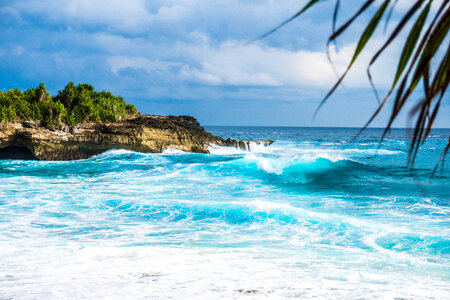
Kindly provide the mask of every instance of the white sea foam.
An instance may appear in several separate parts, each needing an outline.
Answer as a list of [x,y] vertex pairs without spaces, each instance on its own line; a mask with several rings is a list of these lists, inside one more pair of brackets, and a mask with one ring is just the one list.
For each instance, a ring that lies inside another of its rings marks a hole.
[[272,212],[274,210],[280,209],[288,211],[296,210],[300,209],[294,207],[288,203],[273,202],[261,200],[255,200],[250,202],[247,204],[260,210],[268,211]]
[[278,143],[277,142],[269,146],[265,146],[254,142],[250,142],[248,149],[244,150],[233,147],[226,147],[214,145],[210,146],[208,149],[211,154],[222,155],[249,154],[249,152],[255,154],[271,154],[279,156],[303,160],[305,162],[311,162],[321,158],[334,162],[342,160],[357,160],[361,157],[374,156],[388,156],[397,155],[403,153],[402,151],[385,149],[371,148],[364,149],[353,147],[355,148],[344,149],[325,147],[323,143],[319,148],[313,144],[309,145],[306,143],[297,144],[284,142]]
[[214,145],[210,145],[208,148],[209,153],[217,155],[228,155],[243,154],[247,153],[247,151],[239,149],[235,147],[229,147]]
[[111,149],[97,155],[91,157],[91,159],[102,158],[113,156],[115,156],[127,154],[132,154],[139,153],[131,150],[121,149]]
[[254,154],[246,157],[253,158],[255,154],[270,154],[279,156],[286,159],[300,159],[306,162],[312,162],[320,158],[327,159],[334,162],[341,160],[348,159],[348,155],[345,154],[351,151],[338,150],[334,150],[319,148],[304,148],[288,147],[290,148],[282,147],[269,147],[255,144],[255,146],[251,146],[249,151],[238,149],[233,147],[211,146],[209,147],[209,151],[211,154],[222,155],[247,154]]
[[172,148],[168,148],[162,152],[165,154],[180,154],[187,153],[183,151],[178,149]]
[[[367,157],[376,149],[342,149],[329,145],[277,142],[268,147],[249,147],[251,151],[242,151],[234,148],[212,147],[212,155],[192,155],[167,152],[163,154],[139,154],[125,150],[112,150],[93,159],[79,162],[32,162],[0,161],[0,299],[27,299],[278,299],[396,299],[444,299],[450,292],[447,248],[448,236],[448,208],[437,195],[446,195],[447,177],[438,178],[429,187],[431,194],[424,196],[419,188],[400,175],[392,176],[382,168],[378,169]],[[348,178],[335,178],[327,171],[357,165],[338,162],[352,160],[367,164],[369,168],[359,168]],[[308,171],[328,178],[322,183],[296,185]],[[395,155],[393,150],[382,155]]]
[[2,263],[3,268],[0,274],[0,292],[3,298],[32,299],[78,299],[82,298],[123,299],[145,299],[150,298],[171,299],[287,299],[291,298],[314,299],[352,299],[356,298],[373,299],[413,298],[418,299],[427,298],[444,299],[450,291],[449,286],[444,283],[419,275],[412,278],[382,270],[370,271],[357,267],[339,267],[325,261],[319,262],[313,259],[308,262],[291,255],[281,255],[277,258],[257,250],[239,250],[195,249],[160,247],[118,247],[86,244],[82,246],[75,244],[41,249],[25,244],[22,248],[8,247],[0,249],[1,256],[9,259]]
[[280,159],[277,160],[271,159],[253,154],[249,154],[244,157],[248,161],[252,161],[256,162],[257,168],[265,171],[268,173],[275,173],[273,174],[281,175],[283,171],[284,167],[288,166],[287,165],[287,162]]

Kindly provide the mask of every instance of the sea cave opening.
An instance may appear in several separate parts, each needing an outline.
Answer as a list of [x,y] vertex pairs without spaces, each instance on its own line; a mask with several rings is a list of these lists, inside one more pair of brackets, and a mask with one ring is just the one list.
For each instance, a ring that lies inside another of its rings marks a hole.
[[20,146],[6,146],[8,147],[1,148],[0,151],[0,159],[13,159],[30,160],[34,160],[38,159],[35,156],[28,148]]

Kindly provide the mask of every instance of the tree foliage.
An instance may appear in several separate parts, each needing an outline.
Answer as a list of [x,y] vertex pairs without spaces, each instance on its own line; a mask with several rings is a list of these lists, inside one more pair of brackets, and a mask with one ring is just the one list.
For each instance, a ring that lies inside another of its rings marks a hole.
[[71,126],[84,122],[116,122],[119,118],[123,118],[137,113],[136,108],[131,104],[127,104],[122,97],[118,97],[109,92],[104,91],[98,92],[90,84],[78,84],[76,87],[72,81],[63,90],[58,92],[56,96],[50,96],[43,82],[37,87],[22,91],[17,89],[4,92],[0,91],[0,121],[15,122],[28,120],[35,121],[39,120],[46,126],[58,125],[64,123]]
[[[419,83],[423,84],[423,96],[414,106],[409,115],[415,120],[409,152],[409,163],[413,167],[415,158],[420,147],[426,140],[433,126],[437,114],[445,97],[450,80],[450,56],[447,36],[450,28],[450,0],[435,1],[438,6],[436,11],[430,10],[434,0],[410,0],[408,8],[389,34],[382,45],[372,58],[367,69],[368,78],[378,99],[378,94],[373,84],[370,68],[387,48],[392,45],[394,40],[402,40],[403,47],[393,81],[387,93],[383,99],[379,99],[379,107],[361,130],[360,134],[370,124],[388,102],[393,100],[393,108],[381,139],[383,140],[401,111],[405,108],[407,103],[411,102],[413,92],[417,90]],[[360,37],[353,55],[347,68],[321,102],[318,109],[324,104],[339,86],[362,52],[378,26],[385,17],[386,25],[390,22],[390,18],[398,0],[363,0],[361,5],[352,15],[348,16],[340,26],[336,26],[339,13],[341,0],[334,0],[335,5],[332,20],[332,27],[331,34],[328,39],[328,46],[344,33],[354,22],[358,18],[365,13],[369,13],[371,8],[375,8],[374,13],[367,24]],[[289,22],[300,16],[324,0],[310,0],[304,7],[288,19],[258,39],[264,38]],[[444,150],[442,159],[450,148],[450,136],[448,143]],[[443,48],[443,54],[439,50]],[[406,33],[403,38],[402,32]]]

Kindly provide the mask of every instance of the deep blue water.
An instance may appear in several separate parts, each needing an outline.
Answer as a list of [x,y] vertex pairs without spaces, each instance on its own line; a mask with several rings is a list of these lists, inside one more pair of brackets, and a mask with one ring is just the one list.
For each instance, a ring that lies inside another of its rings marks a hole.
[[94,296],[143,298],[154,295],[179,298],[230,298],[248,297],[239,289],[257,289],[256,298],[318,297],[323,298],[393,298],[404,297],[441,299],[450,292],[450,171],[446,165],[431,175],[450,133],[447,129],[434,130],[420,151],[414,169],[407,168],[408,139],[404,129],[394,129],[383,143],[379,144],[381,129],[369,129],[353,142],[357,129],[331,128],[241,127],[206,127],[215,135],[240,139],[272,139],[277,141],[269,147],[253,145],[250,152],[213,146],[210,154],[193,154],[170,151],[160,154],[144,154],[121,150],[112,150],[87,160],[63,162],[0,160],[0,295],[15,298],[90,298]]

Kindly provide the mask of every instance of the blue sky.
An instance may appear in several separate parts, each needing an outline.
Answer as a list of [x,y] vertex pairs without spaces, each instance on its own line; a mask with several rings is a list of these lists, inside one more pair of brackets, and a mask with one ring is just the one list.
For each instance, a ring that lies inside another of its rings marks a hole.
[[[337,79],[325,55],[326,39],[330,32],[333,1],[325,2],[264,40],[249,44],[245,42],[265,32],[297,11],[307,1],[275,0],[170,0],[160,1],[130,0],[124,1],[102,0],[21,0],[9,1],[1,0],[0,8],[0,89],[20,88],[25,89],[43,82],[53,94],[70,81],[91,83],[99,90],[105,89],[122,96],[144,113],[153,114],[192,115],[205,125],[352,126],[362,126],[375,109],[377,104],[366,77],[365,66],[384,36],[381,29],[343,85],[323,108],[312,123],[312,115],[321,99]],[[342,71],[350,57],[367,17],[363,17],[338,43],[338,50],[331,51],[338,70]],[[373,69],[375,82],[381,91],[390,84],[401,46],[395,45]],[[450,127],[450,106],[442,106],[440,118],[436,122],[436,127]],[[361,1],[344,1],[342,15],[351,12]],[[389,111],[387,110],[374,122],[374,126],[383,126]],[[405,113],[395,125],[401,127],[408,125]],[[398,6],[399,13],[406,7],[408,0],[400,0]]]

